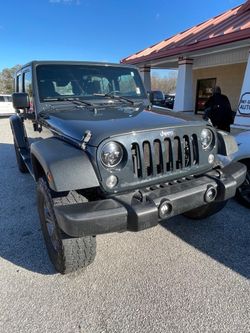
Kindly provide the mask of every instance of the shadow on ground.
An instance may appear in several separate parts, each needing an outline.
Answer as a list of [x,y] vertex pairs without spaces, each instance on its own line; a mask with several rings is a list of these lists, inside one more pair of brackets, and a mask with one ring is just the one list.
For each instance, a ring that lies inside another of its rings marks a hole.
[[36,196],[35,183],[29,173],[23,175],[18,171],[16,163],[13,144],[0,144],[0,185],[1,183],[0,192],[0,257],[16,265],[17,272],[20,267],[35,272],[42,274],[54,274],[55,271],[49,260],[40,227],[36,204]]
[[247,209],[241,206],[233,199],[227,203],[225,208],[217,214],[206,219],[195,221],[182,216],[173,218],[162,223],[162,226],[185,242],[211,257],[217,261],[243,276],[249,279],[250,277],[250,210]]

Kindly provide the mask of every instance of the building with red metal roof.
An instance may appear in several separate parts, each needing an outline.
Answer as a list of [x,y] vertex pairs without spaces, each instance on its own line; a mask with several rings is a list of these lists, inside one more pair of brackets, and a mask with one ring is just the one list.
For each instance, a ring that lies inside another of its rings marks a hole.
[[127,57],[121,60],[122,63],[135,64],[140,68],[143,77],[148,90],[150,90],[150,73],[151,69],[178,69],[178,73],[176,93],[176,98],[174,108],[175,111],[184,111],[199,110],[210,95],[214,86],[218,85],[222,88],[222,92],[228,96],[234,110],[237,109],[242,89],[249,74],[249,83],[247,88],[250,92],[250,74],[247,73],[248,67],[250,69],[250,0],[236,7],[178,34]]

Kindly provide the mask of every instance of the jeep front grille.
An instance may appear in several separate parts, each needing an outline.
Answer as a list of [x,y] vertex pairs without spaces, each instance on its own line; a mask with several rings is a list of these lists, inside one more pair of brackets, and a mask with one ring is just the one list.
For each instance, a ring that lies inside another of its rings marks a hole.
[[161,139],[156,139],[152,141],[146,140],[140,144],[136,142],[132,143],[131,148],[133,171],[135,177],[140,178],[145,178],[151,176],[162,175],[171,172],[177,171],[181,169],[190,168],[199,164],[199,153],[197,135],[194,134],[189,136],[185,135],[182,137],[178,137]]

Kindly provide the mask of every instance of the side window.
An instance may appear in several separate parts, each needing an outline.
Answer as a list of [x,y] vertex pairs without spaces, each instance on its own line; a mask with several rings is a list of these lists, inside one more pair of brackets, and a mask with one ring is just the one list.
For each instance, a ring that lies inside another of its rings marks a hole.
[[32,81],[31,72],[29,71],[25,72],[24,71],[23,81],[24,85],[23,86],[23,91],[27,93],[31,99],[32,97]]
[[34,111],[33,101],[32,92],[32,80],[31,71],[29,70],[23,73],[23,75],[23,92],[26,92],[29,96],[30,102],[30,106],[29,111],[32,112]]
[[0,102],[5,102],[4,97],[5,96],[0,96]]

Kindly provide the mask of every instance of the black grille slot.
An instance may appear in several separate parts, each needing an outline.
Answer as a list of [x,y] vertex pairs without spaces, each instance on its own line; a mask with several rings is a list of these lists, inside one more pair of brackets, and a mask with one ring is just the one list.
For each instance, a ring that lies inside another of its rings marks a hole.
[[163,175],[170,172],[174,172],[178,170],[192,167],[199,164],[199,158],[198,141],[196,133],[191,135],[184,135],[183,137],[165,138],[164,140],[156,139],[152,141],[143,141],[141,144],[137,143],[132,143],[131,150],[133,169],[134,176],[138,178],[145,178],[149,176]]
[[191,137],[191,149],[192,161],[192,165],[198,165],[199,163],[199,156],[198,141],[197,136],[198,135],[194,134]]
[[163,157],[162,148],[160,140],[155,140],[154,143],[153,148],[154,146],[154,160],[155,170],[157,174],[159,174],[163,172]]
[[164,138],[165,155],[164,153],[165,156],[166,162],[166,171],[171,171],[173,167],[173,157],[172,144],[170,139],[166,138],[165,140]]
[[191,166],[191,162],[192,158],[193,150],[191,149],[189,137],[185,135],[183,138],[184,157],[184,166],[187,167]]
[[141,178],[142,176],[142,167],[141,163],[140,152],[139,145],[137,143],[133,143],[131,147],[132,160],[133,164],[133,172],[136,177]]
[[144,141],[146,142],[143,142],[143,151],[144,163],[146,171],[146,175],[148,176],[152,175],[153,171],[153,164],[152,155],[151,146],[149,142],[148,141]]
[[182,168],[182,152],[181,141],[179,137],[175,137],[174,140],[174,152],[175,168],[178,170]]

